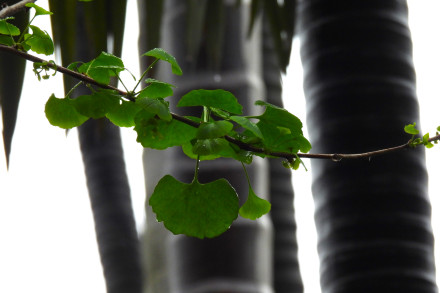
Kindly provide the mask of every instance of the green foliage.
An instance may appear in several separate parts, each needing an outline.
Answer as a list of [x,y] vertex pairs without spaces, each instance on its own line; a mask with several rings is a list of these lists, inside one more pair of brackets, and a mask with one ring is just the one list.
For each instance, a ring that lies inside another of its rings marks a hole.
[[256,195],[251,186],[250,179],[243,163],[242,164],[248,183],[248,187],[249,189],[248,193],[248,197],[245,203],[239,210],[239,214],[243,217],[248,219],[255,220],[268,213],[271,209],[271,205],[268,201],[261,198]]
[[[412,147],[416,147],[419,145],[424,145],[427,149],[434,147],[433,141],[436,145],[438,142],[438,138],[431,141],[430,142],[430,138],[429,133],[426,133],[421,137],[416,138],[414,137],[420,133],[415,127],[416,127],[416,123],[415,122],[412,124],[407,125],[404,127],[404,131],[409,134],[413,134],[409,142],[409,146]],[[437,126],[437,131],[436,135],[438,136],[439,135],[438,131],[440,131],[440,125],[438,128]]]
[[105,116],[114,124],[120,127],[131,127],[135,126],[134,118],[141,109],[139,106],[132,102],[128,101],[121,101],[119,106],[109,110]]
[[[50,123],[61,128],[69,128],[78,126],[90,118],[95,119],[106,117],[116,125],[124,127],[133,127],[137,134],[137,140],[144,147],[156,149],[165,149],[169,147],[180,146],[189,157],[195,159],[197,163],[201,160],[212,160],[222,157],[231,158],[246,164],[251,164],[253,155],[265,156],[273,151],[284,152],[294,155],[299,151],[309,151],[311,147],[309,142],[303,137],[301,120],[283,109],[259,100],[256,105],[266,107],[264,114],[257,116],[240,116],[243,110],[233,93],[223,90],[192,90],[178,101],[177,107],[199,107],[203,109],[201,117],[190,117],[175,119],[169,108],[169,102],[165,99],[173,94],[172,84],[148,78],[143,81],[149,85],[136,93],[135,88],[124,95],[117,91],[89,87],[93,92],[89,95],[83,95],[74,100],[69,98],[59,99],[52,96],[46,104],[46,115]],[[243,217],[255,220],[270,211],[270,203],[256,195],[249,184],[248,199],[240,209],[235,191],[225,179],[203,184],[197,182],[197,171],[192,184],[183,183],[168,175],[160,180],[149,202],[159,221],[163,221],[165,226],[175,234],[181,233],[200,238],[217,236],[227,229],[239,214]],[[98,57],[86,63],[73,63],[69,67],[105,85],[109,84],[111,77],[119,78],[119,73],[126,69],[121,59],[107,53],[101,53]],[[141,76],[141,80],[159,59],[169,62],[176,74],[182,74],[176,59],[161,49],[155,49],[145,54],[157,58]],[[294,169],[298,168],[300,161],[298,157],[290,166]],[[255,152],[242,148],[243,143],[250,148],[263,150]]]
[[143,147],[157,149],[165,149],[169,147],[181,145],[185,144],[195,137],[196,129],[182,122],[173,119],[170,121],[159,119],[152,113],[142,109],[135,117],[135,125],[134,129],[137,133],[137,141],[142,144]]
[[416,129],[415,126],[416,128],[416,124],[415,122],[412,124],[407,125],[404,127],[404,131],[409,134],[415,135],[419,134],[419,130]]
[[178,107],[201,106],[218,109],[234,114],[242,115],[242,106],[238,102],[235,96],[231,93],[227,91],[219,89],[217,90],[208,90],[200,89],[191,91],[183,96],[180,100],[177,105]]
[[103,52],[96,58],[89,62],[83,64],[78,68],[78,72],[82,73],[99,82],[100,83],[108,85],[110,82],[110,77],[115,76],[119,73],[125,69],[124,65],[121,59],[111,54]]
[[173,95],[173,92],[172,87],[175,87],[174,86],[168,83],[163,82],[153,79],[149,78],[144,81],[149,84],[148,86],[139,92],[138,97],[139,98],[153,98],[151,99],[160,98],[165,98]]
[[[32,21],[38,16],[43,15],[51,15],[52,13],[33,3],[29,3],[25,6],[35,9],[35,14],[27,26],[32,29],[32,33],[25,33],[27,29],[25,29],[22,33],[19,28],[9,23],[7,21],[15,18],[11,17],[0,20],[0,44],[10,46],[15,46],[25,51],[33,51],[39,54],[52,55],[54,51],[54,46],[53,42],[48,33],[35,26],[31,25]],[[17,36],[17,39],[13,38]]]
[[12,36],[16,36],[20,35],[20,29],[14,25],[9,23],[8,24],[8,20],[15,19],[12,17],[7,17],[9,18],[1,19],[0,20],[0,34]]
[[161,98],[153,99],[148,98],[144,97],[145,98],[139,98],[138,96],[135,103],[145,110],[146,111],[150,113],[155,114],[161,119],[168,122],[172,120],[172,117],[169,108],[169,102],[168,102]]
[[207,237],[211,238],[219,235],[226,231],[237,217],[239,208],[238,199],[237,195],[234,189],[225,179],[221,179],[205,184],[201,184],[195,179],[192,183],[188,184],[182,183],[170,175],[166,175],[158,183],[149,201],[154,211],[159,222],[164,222],[165,227],[175,234],[184,234],[190,236],[201,238]]
[[247,218],[253,220],[255,220],[266,214],[270,211],[271,207],[271,205],[268,201],[258,197],[255,193],[250,187],[247,200],[244,205],[240,208],[239,213],[242,217]]
[[60,99],[56,98],[53,93],[45,105],[45,113],[48,120],[52,125],[67,129],[79,126],[83,123],[89,119],[89,117],[84,116],[79,113],[76,109],[71,99],[67,98]]
[[44,15],[52,15],[53,13],[49,11],[48,11],[43,8],[39,6],[34,3],[28,3],[27,2],[26,7],[33,8],[35,9],[35,16]]
[[176,60],[174,56],[170,55],[169,53],[164,50],[160,48],[155,48],[142,55],[147,56],[153,57],[157,59],[165,61],[169,63],[170,63],[172,70],[173,73],[177,75],[182,75],[182,71]]
[[52,55],[54,51],[54,46],[53,42],[51,38],[48,34],[47,32],[43,31],[37,27],[32,25],[30,25],[30,29],[31,28],[33,33],[31,34],[25,34],[24,36],[24,40],[25,40],[23,44],[25,47],[29,46],[29,49],[39,54],[50,55]]
[[228,134],[233,128],[233,124],[227,121],[222,120],[220,121],[207,122],[200,125],[197,130],[196,137],[198,139],[209,139],[222,137]]
[[107,113],[118,107],[120,99],[119,96],[110,91],[100,91],[98,92],[94,92],[90,95],[84,95],[80,96],[75,99],[71,100],[71,102],[80,114],[90,118],[97,119],[105,117]]
[[[91,80],[83,79],[63,98],[56,98],[53,93],[46,103],[45,112],[48,121],[53,125],[65,129],[79,126],[90,118],[95,119],[106,117],[114,124],[121,127],[132,127],[137,134],[137,140],[144,147],[159,149],[180,146],[185,154],[197,162],[193,181],[189,184],[181,182],[169,175],[164,176],[157,185],[149,202],[159,221],[163,223],[171,232],[201,238],[217,236],[227,230],[238,216],[254,220],[268,213],[272,207],[268,201],[257,196],[253,190],[244,164],[251,164],[254,155],[287,158],[283,163],[285,167],[297,170],[302,163],[298,152],[308,153],[311,148],[310,142],[303,136],[302,123],[298,118],[284,109],[263,101],[256,101],[257,106],[265,107],[263,114],[256,116],[242,116],[243,108],[232,93],[221,89],[212,90],[200,89],[191,91],[183,96],[177,103],[177,107],[199,107],[203,109],[201,117],[183,117],[171,112],[167,98],[173,95],[173,85],[165,82],[145,77],[159,60],[170,63],[173,74],[181,75],[182,71],[175,58],[163,49],[157,48],[144,53],[154,60],[131,91],[124,92],[109,86],[112,77],[120,80],[119,74],[126,69],[122,60],[114,55],[103,52],[96,58],[88,62],[75,62],[68,66],[67,70],[74,71],[95,81],[99,88],[86,83]],[[31,2],[25,6],[35,9],[35,13],[24,32],[9,22],[12,18],[0,19],[0,43],[22,51],[33,51],[40,54],[52,55],[54,51],[54,44],[48,33],[31,24],[35,17],[53,14]],[[235,159],[242,164],[249,188],[246,202],[240,207],[236,191],[224,178],[204,184],[198,182],[199,162],[203,160],[213,160],[221,157]],[[414,147],[422,145],[430,149],[439,139],[440,125],[437,129],[436,137],[430,138],[428,133],[416,138],[419,133],[414,123],[405,126],[404,131],[413,136],[407,145]],[[34,62],[34,71],[39,80],[50,78],[49,70],[58,69],[53,61]],[[271,29],[280,32],[285,31],[293,33],[293,27],[283,28],[276,21],[276,1],[271,1],[263,5],[271,11]],[[71,99],[70,94],[80,83],[85,83],[91,90],[90,94]],[[259,1],[253,1],[252,18],[255,18],[258,6],[263,4]],[[143,90],[135,91],[142,81],[148,84]],[[284,51],[282,42],[278,40],[278,51]],[[289,11],[293,12],[292,3],[286,1]],[[283,65],[287,64],[288,60],[281,60]],[[33,33],[25,33],[29,27]],[[86,3],[92,0],[78,0]],[[283,55],[288,56],[287,50]]]

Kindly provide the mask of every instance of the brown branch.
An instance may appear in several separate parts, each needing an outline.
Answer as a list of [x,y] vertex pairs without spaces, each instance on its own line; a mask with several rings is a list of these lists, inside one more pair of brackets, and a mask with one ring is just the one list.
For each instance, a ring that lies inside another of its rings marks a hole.
[[437,134],[437,135],[428,139],[429,142],[439,141],[440,139],[440,134]]
[[13,15],[27,8],[25,5],[29,3],[33,3],[37,1],[35,0],[23,0],[11,6],[6,6],[6,7],[0,10],[0,19],[4,19],[5,18]]
[[[338,162],[344,159],[355,159],[368,158],[393,152],[411,147],[411,140],[404,144],[398,146],[372,151],[363,153],[349,154],[340,154],[336,153],[332,154],[309,154],[301,153],[295,154],[283,152],[272,152],[248,144],[229,136],[225,136],[225,139],[241,148],[241,149],[256,153],[264,154],[270,156],[284,158],[290,161],[294,160],[296,157],[314,159],[327,159]],[[109,85],[99,83],[93,79],[85,75],[47,61],[12,47],[0,45],[0,51],[8,52],[19,56],[29,61],[36,63],[42,63],[52,69],[75,78],[84,82],[85,83],[94,85],[106,89],[114,90],[122,96],[131,101],[134,101],[134,98],[124,91]],[[200,123],[191,120],[187,118],[171,112],[173,119],[175,119],[193,127],[199,127]],[[429,142],[437,141],[440,140],[440,134],[428,139]]]
[[45,60],[35,56],[19,50],[13,47],[8,46],[0,45],[0,51],[8,52],[19,56],[29,61],[36,63],[42,63],[46,66],[54,70],[70,76],[82,81],[85,83],[95,85],[104,89],[108,89],[113,90],[117,92],[128,99],[130,99],[127,92],[121,90],[110,85],[102,84],[89,77],[85,75],[56,64]]

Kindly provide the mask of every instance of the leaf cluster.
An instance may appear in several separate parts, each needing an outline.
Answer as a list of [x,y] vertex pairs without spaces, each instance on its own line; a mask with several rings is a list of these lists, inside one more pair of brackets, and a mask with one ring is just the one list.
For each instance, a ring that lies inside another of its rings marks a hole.
[[[142,75],[135,87],[124,95],[119,91],[90,86],[90,94],[80,96],[74,99],[70,98],[70,92],[64,98],[58,98],[52,95],[47,102],[45,108],[46,117],[51,124],[66,129],[79,126],[89,119],[107,118],[116,125],[122,127],[133,127],[137,134],[137,141],[144,147],[162,150],[171,147],[180,146],[185,154],[196,161],[196,169],[193,182],[189,184],[181,182],[168,175],[159,181],[150,200],[150,204],[157,216],[158,221],[163,221],[165,226],[175,234],[181,233],[200,238],[217,236],[225,231],[239,215],[243,217],[255,220],[270,211],[270,203],[256,195],[251,186],[244,164],[250,164],[254,155],[262,157],[271,156],[271,152],[285,152],[293,155],[300,151],[308,152],[312,146],[303,135],[301,121],[294,115],[283,109],[260,100],[255,105],[265,108],[263,114],[256,116],[243,116],[243,108],[232,93],[221,89],[213,90],[197,89],[186,94],[177,102],[177,107],[199,107],[203,109],[201,117],[190,116],[184,117],[171,113],[167,99],[173,95],[173,84],[145,77],[154,64],[160,60],[169,63],[174,74],[181,75],[182,71],[175,58],[162,49],[157,48],[143,54],[154,58],[153,62]],[[237,194],[234,188],[224,179],[201,185],[197,178],[199,161],[216,159],[221,157],[234,159],[242,163],[249,186],[249,192],[247,200],[243,206],[239,207]],[[103,85],[109,85],[111,78],[119,78],[119,74],[126,69],[122,60],[115,56],[103,52],[96,58],[86,63],[76,62],[68,66],[68,70],[73,70],[94,80]],[[136,91],[140,82],[147,84],[142,90]],[[295,168],[297,163],[290,165]]]
[[[424,145],[427,149],[434,147],[434,144],[438,144],[438,139],[434,139],[434,140],[430,139],[429,133],[426,133],[420,137],[416,137],[420,132],[416,127],[416,122],[412,123],[414,124],[409,124],[404,127],[404,131],[407,133],[412,135],[412,136],[409,142],[409,146],[414,148],[415,147],[419,145]],[[439,136],[440,128],[438,125],[436,133],[436,136]]]
[[[35,13],[26,28],[22,31],[17,27],[9,22],[11,20],[15,17],[8,17],[0,20],[0,44],[8,46],[12,46],[23,51],[32,51],[38,54],[52,55],[54,51],[54,45],[52,40],[48,33],[42,30],[38,27],[31,24],[37,16],[46,15],[52,15],[52,12],[48,11],[41,7],[33,3],[29,3],[25,5],[30,8],[34,8]],[[28,32],[29,28],[32,32]]]
[[[137,141],[144,147],[162,150],[171,147],[179,146],[187,156],[195,160],[194,178],[191,183],[184,183],[169,175],[164,176],[156,186],[149,202],[157,217],[171,232],[200,238],[214,237],[226,231],[238,216],[254,220],[268,213],[271,207],[269,202],[254,193],[245,165],[251,164],[254,156],[267,157],[283,157],[288,160],[282,163],[287,168],[298,169],[302,162],[300,156],[305,157],[328,158],[339,161],[343,158],[358,158],[400,149],[407,146],[414,147],[421,145],[431,148],[439,140],[440,125],[437,129],[436,136],[430,139],[428,132],[420,138],[415,123],[404,126],[404,131],[413,136],[407,144],[392,148],[360,154],[306,154],[311,148],[309,141],[303,136],[302,123],[298,118],[284,109],[263,101],[256,101],[256,106],[264,108],[261,115],[247,116],[243,114],[243,108],[233,93],[220,89],[213,90],[199,89],[188,92],[177,102],[177,107],[198,107],[202,109],[201,117],[177,115],[171,112],[168,99],[173,96],[173,84],[145,77],[158,61],[169,63],[174,74],[181,75],[182,71],[175,58],[164,50],[156,47],[143,55],[152,57],[153,61],[139,79],[133,89],[129,90],[120,78],[120,73],[126,70],[123,61],[114,55],[104,52],[89,62],[74,62],[62,70],[51,61],[28,59],[34,61],[34,71],[39,79],[46,79],[50,77],[48,70],[53,69],[76,76],[80,81],[64,98],[58,98],[52,93],[45,106],[46,117],[52,125],[67,129],[79,126],[89,119],[106,118],[119,127],[132,127],[137,134]],[[0,44],[12,47],[21,51],[32,51],[49,55],[53,54],[53,42],[46,32],[30,24],[35,17],[41,15],[50,15],[51,13],[34,4],[26,4],[35,9],[35,14],[28,26],[33,33],[22,32],[7,21],[12,18],[0,19]],[[231,158],[241,163],[248,183],[248,194],[246,202],[240,207],[236,191],[225,178],[204,184],[198,182],[199,162],[219,158]],[[70,95],[82,82],[90,88],[90,94],[71,99]],[[119,80],[126,91],[108,86],[113,78]],[[146,85],[140,90],[136,90],[142,82]]]

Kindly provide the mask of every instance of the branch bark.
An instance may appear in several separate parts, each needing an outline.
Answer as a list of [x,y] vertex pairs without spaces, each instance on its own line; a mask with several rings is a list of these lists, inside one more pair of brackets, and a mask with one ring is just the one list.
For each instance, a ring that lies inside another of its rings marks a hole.
[[22,10],[26,9],[26,7],[25,5],[29,3],[33,3],[37,1],[38,0],[23,0],[11,6],[6,6],[6,7],[0,10],[0,19],[4,19],[5,18],[13,15],[21,11]]

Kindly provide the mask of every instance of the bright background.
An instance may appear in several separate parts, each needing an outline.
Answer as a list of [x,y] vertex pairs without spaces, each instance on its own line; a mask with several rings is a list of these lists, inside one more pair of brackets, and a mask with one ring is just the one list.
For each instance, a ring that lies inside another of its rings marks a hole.
[[[58,97],[64,96],[60,73],[48,81],[38,82],[29,65],[21,101],[17,126],[14,137],[9,172],[3,157],[0,153],[0,292],[17,293],[27,292],[64,293],[82,292],[105,293],[105,287],[95,239],[94,228],[79,149],[76,129],[72,130],[66,138],[64,130],[50,126],[44,115],[44,103],[53,92]],[[439,21],[440,2],[435,0],[410,0],[410,23],[414,44],[414,57],[418,80],[418,92],[421,108],[421,119],[423,131],[433,133],[439,124],[439,74],[440,62]],[[298,228],[299,250],[302,273],[307,293],[319,292],[319,270],[313,216],[313,203],[310,189],[311,173],[301,169],[292,175],[296,194],[295,205]],[[142,231],[144,220],[144,206],[145,192],[141,157],[142,147],[135,142],[136,134],[130,129],[123,129],[122,132],[128,173],[132,190],[134,210],[139,231]],[[291,64],[284,82],[284,94],[289,103],[286,107],[305,122],[305,110],[299,54],[299,42],[294,42]],[[125,44],[122,59],[127,67],[138,77],[137,24],[136,0],[128,0],[128,12]],[[433,207],[433,227],[436,235],[440,235],[440,202],[437,198],[440,192],[440,183],[437,179],[440,173],[440,150],[437,146],[427,152],[427,162],[430,179],[429,190]],[[50,31],[48,18],[44,16],[34,23]],[[38,5],[47,8],[47,0],[39,0]],[[440,249],[436,246],[436,259]],[[310,170],[309,161],[305,162]]]

